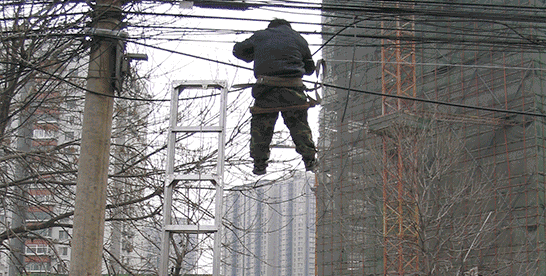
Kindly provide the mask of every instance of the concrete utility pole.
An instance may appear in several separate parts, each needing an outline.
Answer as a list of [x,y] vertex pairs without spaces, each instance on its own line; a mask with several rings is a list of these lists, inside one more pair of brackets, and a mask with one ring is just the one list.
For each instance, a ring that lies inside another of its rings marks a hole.
[[105,217],[106,196],[109,162],[109,155],[112,127],[114,84],[113,76],[116,68],[116,50],[119,38],[116,34],[120,27],[122,17],[121,0],[97,0],[94,10],[92,33],[94,32],[88,71],[87,89],[96,93],[86,92],[82,132],[82,140],[77,179],[73,234],[70,268],[69,276],[96,276],[101,275],[101,262],[102,258]]

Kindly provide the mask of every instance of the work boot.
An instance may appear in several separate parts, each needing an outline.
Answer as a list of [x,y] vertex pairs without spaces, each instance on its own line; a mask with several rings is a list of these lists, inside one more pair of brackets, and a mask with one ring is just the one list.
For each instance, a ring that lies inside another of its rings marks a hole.
[[315,172],[316,168],[317,168],[318,164],[317,160],[314,158],[312,159],[305,159],[303,160],[305,165],[306,171],[308,171]]
[[253,174],[258,175],[262,175],[266,174],[267,162],[263,161],[257,162],[255,161],[254,165]]

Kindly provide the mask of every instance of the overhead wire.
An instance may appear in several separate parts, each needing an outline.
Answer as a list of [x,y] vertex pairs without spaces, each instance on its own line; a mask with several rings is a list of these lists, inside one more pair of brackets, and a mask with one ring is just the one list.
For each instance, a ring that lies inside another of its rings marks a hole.
[[[360,93],[384,97],[390,97],[407,100],[455,107],[479,110],[488,111],[499,113],[525,115],[539,117],[546,117],[546,115],[541,113],[522,111],[501,109],[495,108],[475,106],[441,101],[418,98],[401,96],[402,95],[391,95],[378,92],[368,91],[356,89],[349,87],[344,87],[326,83],[320,83],[325,87],[335,88]],[[233,63],[221,61],[183,52],[152,45],[132,40],[132,42],[139,45],[173,53],[207,61],[248,70],[252,70],[251,68],[234,64]],[[328,40],[320,47],[324,47],[330,40]],[[213,16],[209,18],[227,18],[225,17],[215,17]],[[333,35],[340,35],[341,31]],[[266,21],[260,19],[256,21]],[[201,16],[195,16],[201,18]],[[131,98],[124,98],[127,99]]]
[[[474,45],[483,44],[515,47],[524,46],[530,49],[542,49],[546,41],[546,37],[541,39],[535,33],[532,40],[519,34],[516,37],[512,36],[507,36],[503,37],[499,35],[492,36],[486,32],[473,34],[471,38],[449,38],[445,35],[455,36],[459,33],[450,33],[435,31],[430,29],[426,31],[427,36],[398,37],[399,40],[411,43],[425,44],[430,43],[443,43],[445,47],[457,43],[464,45]],[[231,29],[205,28],[173,27],[172,30],[184,30],[180,35],[197,35],[195,34],[209,35],[213,33],[217,35],[226,34],[236,34],[251,33],[256,30],[237,30]],[[342,34],[343,30],[339,30],[335,33],[330,33],[323,31],[316,32],[303,31],[300,33],[308,35],[335,36],[353,38],[354,34]],[[216,19],[235,20],[268,21],[263,19],[242,19],[230,17],[204,16],[189,15],[188,18]],[[362,32],[356,37],[364,39],[367,38],[377,39],[390,38],[378,34]],[[296,24],[311,24],[323,27],[336,27],[345,28],[345,25],[323,23],[301,22],[292,22]],[[356,29],[362,30],[379,31],[379,28],[357,26]],[[464,35],[468,37],[469,34],[467,30],[461,30],[460,35]],[[497,22],[489,22],[492,24],[498,24],[505,27],[507,25]],[[161,16],[184,16],[179,14],[174,15],[164,14]],[[386,18],[377,17],[377,23]],[[428,21],[421,24],[432,24]],[[167,38],[168,41],[177,38]],[[423,30],[416,30],[419,34]],[[134,26],[139,27],[146,28],[146,26]],[[436,36],[430,36],[430,34],[436,34]],[[372,19],[369,16],[368,20]],[[440,45],[435,46],[440,48]],[[211,42],[215,40],[211,39]]]
[[[345,90],[350,92],[354,92],[384,97],[388,97],[419,102],[454,107],[494,112],[508,114],[523,115],[546,118],[546,114],[524,111],[523,111],[477,106],[454,103],[448,102],[414,97],[410,97],[401,95],[385,94],[380,92],[376,92],[341,86],[322,82],[318,82],[321,86],[332,88]],[[227,62],[212,59],[168,49],[156,46],[152,46],[153,48],[173,53],[217,63],[236,67],[248,70],[252,70],[251,68],[238,65]],[[128,100],[151,101],[149,102],[158,101],[169,101],[169,99],[142,99],[119,96],[110,96],[110,97]],[[89,91],[82,87],[78,87],[92,93],[97,93],[93,91]],[[306,81],[305,82],[314,84],[316,82]]]
[[[519,41],[501,41],[503,40],[492,41],[487,37],[483,40],[468,40],[458,41],[451,39],[447,39],[430,37],[424,38],[414,37],[412,42],[426,43],[447,42],[456,42],[468,44],[483,43],[497,44],[501,45],[506,44],[513,44],[517,46],[523,44]],[[168,16],[172,16],[188,18],[218,19],[237,20],[264,21],[268,21],[265,19],[245,19],[230,17],[208,16],[203,16],[183,14],[174,14],[162,13],[162,14],[150,12],[132,12],[130,11],[126,13],[135,15],[144,16],[148,15],[161,17]],[[222,30],[221,31],[226,32],[249,33],[253,30]],[[150,26],[135,25],[134,27],[145,29],[157,29],[157,26],[150,25]],[[303,32],[304,34],[331,35],[323,32],[319,33],[315,32]],[[362,38],[381,38],[381,37],[366,35],[358,35]],[[318,24],[313,22],[293,22],[297,24]],[[540,40],[536,40],[531,43],[524,43],[533,46],[538,44],[534,42],[541,42]],[[319,26],[329,26],[329,23],[320,23]],[[209,29],[210,32],[217,32],[220,30]],[[180,27],[172,27],[175,29],[180,29]],[[339,36],[346,36],[343,34],[339,34]],[[432,33],[429,29],[428,34]],[[308,2],[299,2],[303,4]],[[322,14],[323,17],[328,15]],[[128,27],[131,27],[130,23]],[[203,31],[202,27],[200,31]],[[484,36],[482,34],[478,36]]]
[[[480,7],[490,9],[495,8],[502,12],[509,8],[513,11],[525,11],[537,13],[543,12],[546,8],[542,7],[512,6],[514,5],[500,5],[473,3],[456,3],[452,2],[446,3],[429,1],[392,1],[396,3],[406,2],[415,6],[426,5],[430,11],[424,10],[425,11],[418,10],[422,15],[439,16],[443,17],[448,16],[478,19],[476,18],[494,18],[505,21],[520,21],[529,22],[533,21],[539,23],[544,22],[545,16],[534,16],[513,14],[507,17],[505,14],[493,14],[482,12],[477,12],[470,15],[466,12],[457,14],[455,7],[469,8],[473,10]],[[405,9],[389,8],[379,3],[389,3],[389,1],[383,1],[375,3],[368,1],[360,1],[361,4],[357,5],[345,3],[344,4],[322,3],[299,1],[274,1],[286,4],[269,4],[265,2],[254,2],[260,5],[260,8],[267,7],[275,7],[289,9],[312,9],[322,11],[334,11],[345,10],[353,12],[367,11],[378,13],[395,14],[414,13]],[[135,12],[128,11],[127,14],[132,14],[161,16],[166,14],[139,11]],[[0,6],[7,7],[15,5],[25,5],[24,3],[14,2],[4,2]],[[35,5],[41,3],[50,5],[49,1],[30,1],[27,5]],[[446,12],[440,11],[436,8],[430,8],[430,6],[437,7],[444,7],[449,8],[450,12]],[[162,3],[160,2],[171,4],[179,2],[177,1],[149,1]],[[86,1],[72,1],[76,6]],[[217,2],[221,5],[222,1],[206,1],[212,3]],[[327,13],[322,16],[329,16]],[[67,13],[61,15],[71,15]],[[188,16],[180,14],[179,16]],[[2,20],[8,20],[4,17]],[[246,3],[253,4],[248,1]]]
[[[384,97],[388,97],[425,103],[435,104],[439,105],[469,109],[494,112],[497,113],[521,115],[546,118],[546,114],[524,111],[523,111],[477,106],[454,103],[448,102],[414,97],[410,97],[399,95],[385,94],[380,92],[376,92],[340,86],[322,82],[318,82],[321,86],[349,91],[353,92],[372,95]],[[135,101],[160,102],[166,102],[171,100],[169,99],[148,99],[128,97],[117,95],[109,95],[89,90],[76,84],[60,78],[58,79],[86,92],[119,99]],[[211,59],[205,59],[208,61],[217,62],[227,65],[231,64],[221,61],[215,61]],[[197,99],[197,98],[184,98],[180,100],[188,100]],[[239,88],[230,92],[238,91],[246,88]],[[186,54],[175,51],[173,53],[188,55]],[[204,98],[212,95],[202,96],[199,98]],[[305,81],[308,83],[314,83],[316,82]],[[174,50],[163,49],[167,51],[172,51]],[[246,69],[251,70],[250,68],[240,67]],[[48,73],[44,71],[43,73]]]
[[[454,2],[444,3],[437,1],[411,1],[353,1],[346,3],[340,3],[336,1],[328,1],[319,3],[315,2],[303,1],[244,1],[249,7],[256,6],[260,8],[269,7],[329,11],[337,11],[360,12],[364,11],[403,14],[403,13],[440,16],[468,17],[475,14],[463,13],[455,13],[451,11],[457,7],[466,7],[474,11],[478,8],[498,9],[500,11],[508,9],[519,11],[541,12],[546,8],[509,5],[482,4],[478,3],[458,3]],[[421,6],[428,7],[428,9],[420,9],[411,11],[407,9],[386,6],[390,3],[406,3],[421,7]],[[516,14],[508,18],[505,16],[497,18],[508,20],[516,20],[529,21],[536,20],[541,23],[540,16],[536,17],[530,16],[520,16]],[[208,5],[216,4],[220,5],[226,3],[222,1],[206,1]],[[450,11],[439,11],[437,7],[448,7]],[[488,13],[487,17],[495,17],[498,15]],[[166,3],[173,3],[173,1],[155,1]],[[485,14],[483,13],[475,13],[478,14]]]
[[[396,95],[387,95],[377,92],[358,90],[353,88],[336,86],[331,84],[323,83],[322,85],[326,87],[344,89],[349,91],[379,96],[393,97],[408,100],[419,101],[429,103],[496,112],[534,116],[545,117],[545,114],[521,111],[499,109],[466,105],[423,99],[413,98]],[[302,1],[279,1],[287,4],[269,4],[264,7],[313,9],[329,11],[333,9],[347,10],[349,8],[355,7],[355,5],[339,4],[324,4],[321,6],[303,7],[298,5],[305,4],[316,4]],[[264,22],[270,21],[267,19],[257,19],[239,18],[220,16],[206,16],[182,14],[162,14],[151,12],[127,12],[130,14],[141,16],[160,16],[211,19],[238,20]],[[213,59],[169,49],[140,42],[135,39],[127,40],[138,45],[211,62],[244,69],[251,70],[251,68]],[[331,36],[314,54],[319,52],[324,47],[335,37],[340,36],[345,36],[361,38],[385,38],[375,35],[369,35],[343,34],[341,33],[349,27],[336,24],[320,23],[319,26],[342,27],[335,33],[330,33],[302,32],[305,34],[317,34]],[[501,18],[498,14],[486,13],[477,13],[473,15],[480,19],[487,18],[493,18],[504,21],[533,22],[539,19],[541,20],[546,19],[544,16],[532,17],[528,17],[514,16]],[[505,8],[510,8],[528,11],[544,11],[546,8],[534,7],[533,8],[512,6],[494,5],[461,5],[461,7],[473,7],[480,6],[496,8],[500,9]],[[197,31],[201,32],[209,32],[209,34],[203,33],[203,35],[210,35],[210,33],[226,32],[230,32],[238,34],[253,32],[250,30],[237,30],[206,28],[193,28]],[[397,10],[386,10],[382,7],[368,5],[352,11],[361,11],[367,9],[378,9],[373,11],[380,13],[393,14],[404,13],[409,12],[403,9]],[[439,11],[419,11],[421,14],[433,16],[446,15],[461,18],[472,18],[467,15],[459,14],[452,12],[447,14]],[[489,41],[473,40],[472,43],[480,44],[481,43],[501,44],[505,46],[512,43],[517,46],[522,46],[521,42],[513,42],[501,41],[493,42]],[[129,100],[156,101],[166,101],[163,99],[141,99],[119,96],[114,97]],[[132,25],[128,27],[135,27],[145,29],[149,28],[154,30],[154,26]],[[311,22],[293,22],[297,24],[317,25],[317,23]],[[173,26],[172,28],[176,30],[188,30],[191,28],[185,28]],[[66,16],[75,15],[85,15],[86,13],[67,13]],[[432,39],[431,41],[457,42],[456,40],[436,40]],[[536,42],[528,42],[535,46],[544,46],[542,45],[536,45]],[[372,18],[368,17],[359,21],[369,20]],[[8,18],[3,18],[2,21],[11,20]],[[461,40],[460,42],[469,42],[469,40]],[[423,1],[422,3],[430,4],[430,2]],[[169,28],[169,26],[161,26],[164,28]],[[85,90],[82,86],[77,88]],[[376,21],[382,18],[375,18]],[[427,42],[424,38],[422,42]],[[356,23],[353,26],[358,27]],[[353,46],[358,44],[356,44],[346,46]],[[357,60],[354,62],[363,62]],[[5,2],[2,6],[6,6]]]

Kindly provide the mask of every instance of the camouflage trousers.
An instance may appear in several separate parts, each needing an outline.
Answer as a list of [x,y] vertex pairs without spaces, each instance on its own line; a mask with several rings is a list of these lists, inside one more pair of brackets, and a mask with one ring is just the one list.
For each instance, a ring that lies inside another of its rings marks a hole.
[[[254,106],[266,108],[291,106],[304,104],[308,101],[304,91],[305,87],[278,87],[263,85],[255,85],[252,89],[252,95],[255,100]],[[278,112],[275,113],[253,114],[251,120],[251,130],[250,155],[254,160],[255,164],[267,161],[270,156],[270,146],[274,131],[274,127],[278,117]],[[292,110],[281,112],[285,124],[288,128],[293,141],[296,147],[296,151],[302,156],[304,160],[311,160],[315,158],[316,148],[312,139],[312,133],[307,120],[307,110]]]

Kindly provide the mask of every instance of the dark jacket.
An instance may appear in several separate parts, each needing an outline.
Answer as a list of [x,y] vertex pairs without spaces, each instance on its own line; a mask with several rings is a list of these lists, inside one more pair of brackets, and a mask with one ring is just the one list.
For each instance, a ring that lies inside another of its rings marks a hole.
[[285,25],[281,25],[273,28],[269,28],[255,32],[251,37],[234,45],[233,52],[234,56],[247,62],[254,61],[254,74],[256,77],[261,75],[283,77],[302,77],[304,74],[309,75],[314,72],[315,68],[307,41],[298,33]]

